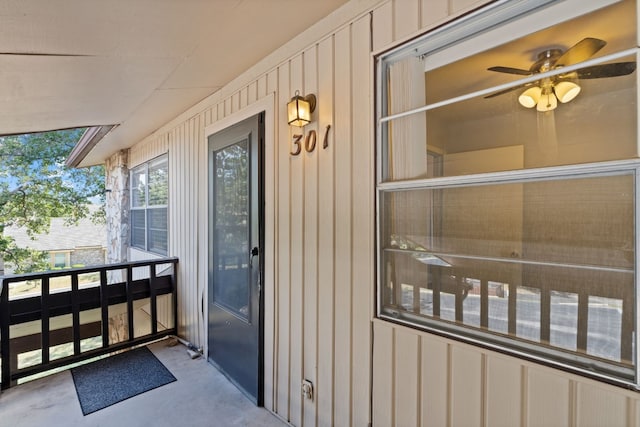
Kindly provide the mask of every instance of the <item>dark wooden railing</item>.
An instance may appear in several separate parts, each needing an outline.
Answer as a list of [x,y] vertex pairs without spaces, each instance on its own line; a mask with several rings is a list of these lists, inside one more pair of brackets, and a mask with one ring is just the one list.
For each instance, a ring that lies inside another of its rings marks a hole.
[[[0,354],[2,362],[1,379],[1,388],[6,389],[15,384],[19,379],[125,348],[145,343],[176,333],[177,317],[177,257],[141,261],[1,277],[0,310]],[[110,319],[109,308],[119,304],[126,304],[126,339],[110,340]],[[134,331],[134,301],[148,299],[150,310],[150,333],[136,337]],[[162,312],[164,317],[170,316],[171,325],[158,331],[158,296],[171,295],[170,313]],[[31,292],[23,296],[10,295],[10,285],[27,281],[40,284],[39,293]],[[39,332],[15,337],[11,336],[11,326],[40,321]],[[21,369],[18,365],[18,355],[40,349],[41,361]],[[50,361],[51,347],[73,343],[73,353]],[[71,326],[51,329],[51,318],[71,314]],[[100,336],[102,342],[97,348],[81,351],[81,340]],[[100,310],[100,320],[81,324],[81,313],[96,309]],[[70,277],[70,286],[57,290],[51,290],[51,278]],[[96,283],[79,286],[79,276],[98,273],[99,279]],[[140,274],[139,270],[147,270],[146,274]]]
[[[436,253],[432,256],[448,262],[448,266],[433,264],[428,266],[428,276],[423,270],[407,268],[404,257],[387,265],[387,272],[394,287],[385,289],[383,296],[384,312],[396,320],[405,316],[410,322],[420,318],[448,320],[443,329],[452,324],[494,333],[499,347],[505,347],[504,337],[515,338],[521,343],[540,343],[546,348],[537,350],[527,346],[527,354],[537,351],[545,357],[548,349],[590,357],[586,364],[602,362],[628,372],[633,366],[636,323],[634,272],[632,268],[546,263],[528,260],[512,259],[505,261],[478,257]],[[431,306],[423,310],[421,292],[427,288]],[[409,254],[424,257],[424,253],[387,249],[388,253]],[[494,326],[490,325],[490,296],[498,313],[493,315]],[[573,308],[571,312],[557,313],[554,318],[551,310],[561,310],[561,306]],[[562,303],[551,304],[553,296],[564,299]],[[552,331],[557,339],[552,343]],[[487,342],[494,337],[482,337]],[[473,302],[467,298],[474,294]]]

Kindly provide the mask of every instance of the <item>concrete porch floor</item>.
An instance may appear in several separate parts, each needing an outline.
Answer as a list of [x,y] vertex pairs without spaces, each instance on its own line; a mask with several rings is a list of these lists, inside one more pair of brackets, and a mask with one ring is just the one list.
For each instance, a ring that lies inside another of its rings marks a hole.
[[54,375],[16,386],[0,394],[0,425],[18,427],[63,426],[69,427],[82,426],[149,426],[160,427],[165,426],[206,427],[249,426],[283,427],[288,425],[263,408],[256,407],[217,370],[203,358],[191,359],[183,345],[168,346],[168,339],[148,345],[152,351],[178,380],[85,416],[82,413],[71,374],[68,370]]

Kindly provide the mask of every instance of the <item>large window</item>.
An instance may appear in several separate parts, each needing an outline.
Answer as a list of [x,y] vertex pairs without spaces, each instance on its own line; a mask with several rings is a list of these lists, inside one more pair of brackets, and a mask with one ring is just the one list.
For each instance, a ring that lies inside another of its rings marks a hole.
[[131,247],[163,255],[167,255],[168,237],[167,229],[168,177],[167,155],[164,155],[132,169],[131,174]]
[[381,318],[410,325],[610,381],[637,387],[637,235],[639,162],[637,127],[637,49],[635,1],[628,0],[587,10],[584,2],[567,0],[563,2],[500,2],[377,58],[378,88],[378,314]]

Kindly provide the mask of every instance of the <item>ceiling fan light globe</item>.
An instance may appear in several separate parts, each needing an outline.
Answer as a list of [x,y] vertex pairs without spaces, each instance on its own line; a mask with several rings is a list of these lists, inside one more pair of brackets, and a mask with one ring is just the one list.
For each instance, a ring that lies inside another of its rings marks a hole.
[[575,83],[568,81],[564,81],[557,83],[554,87],[554,91],[555,95],[560,102],[565,103],[569,102],[575,98],[581,91],[581,87]]
[[521,94],[518,99],[519,103],[524,107],[528,108],[532,108],[536,106],[539,102],[542,91],[540,87],[535,86],[528,89]]
[[537,104],[537,111],[541,112],[545,112],[553,110],[557,107],[557,97],[552,93],[548,93],[550,94],[545,94],[541,96],[539,101]]

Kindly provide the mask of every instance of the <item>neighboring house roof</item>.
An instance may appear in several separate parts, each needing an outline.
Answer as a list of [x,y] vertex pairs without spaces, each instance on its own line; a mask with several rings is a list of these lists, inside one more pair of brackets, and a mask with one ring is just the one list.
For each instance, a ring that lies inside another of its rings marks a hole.
[[34,235],[34,240],[29,236],[25,228],[9,227],[5,229],[5,234],[14,238],[18,247],[28,247],[35,250],[46,251],[71,250],[84,247],[106,247],[106,224],[96,224],[87,218],[80,220],[77,225],[65,225],[65,218],[52,218],[50,224],[50,229],[48,234],[40,234]]

